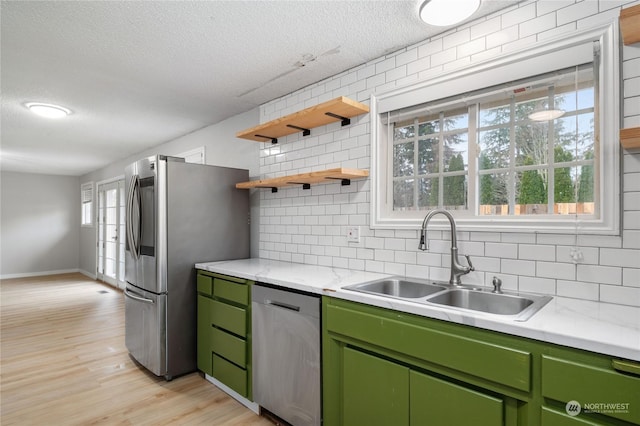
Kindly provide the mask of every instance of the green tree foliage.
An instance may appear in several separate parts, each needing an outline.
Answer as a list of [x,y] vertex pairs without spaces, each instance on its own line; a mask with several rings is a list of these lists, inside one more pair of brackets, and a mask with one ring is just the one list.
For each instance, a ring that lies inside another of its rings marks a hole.
[[[535,170],[522,171],[517,202],[520,204],[545,204],[547,201],[547,190],[544,182],[539,173]],[[533,161],[530,157],[526,157],[524,164],[527,165],[532,165]]]
[[[465,175],[460,175],[458,176],[451,176],[444,178],[444,184],[443,188],[444,192],[443,196],[444,200],[443,204],[447,206],[459,206],[466,205],[466,194]],[[450,171],[460,171],[464,170],[464,160],[461,154],[457,154],[450,158],[448,169]]]
[[[592,165],[586,165],[582,167],[579,183],[578,192],[578,202],[594,202],[594,173]],[[584,159],[593,159],[594,157],[593,152],[587,152]]]
[[[554,172],[554,203],[571,203],[575,201],[575,191],[570,168],[568,167],[561,168],[556,168]],[[568,162],[573,160],[573,156],[570,151],[565,150],[562,146],[556,146],[554,149],[555,162]]]

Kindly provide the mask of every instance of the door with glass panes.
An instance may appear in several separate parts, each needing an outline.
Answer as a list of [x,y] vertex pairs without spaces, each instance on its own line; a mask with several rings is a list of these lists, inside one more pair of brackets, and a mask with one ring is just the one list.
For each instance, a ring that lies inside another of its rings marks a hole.
[[118,180],[98,185],[97,210],[98,214],[97,223],[98,228],[97,273],[98,279],[120,288],[124,288],[125,230],[125,201],[124,180]]

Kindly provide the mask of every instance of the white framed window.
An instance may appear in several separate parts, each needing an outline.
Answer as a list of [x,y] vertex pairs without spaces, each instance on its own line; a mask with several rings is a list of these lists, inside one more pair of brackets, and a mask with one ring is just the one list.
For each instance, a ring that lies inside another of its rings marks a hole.
[[[461,229],[471,230],[553,232],[581,231],[617,234],[619,227],[619,167],[618,163],[619,95],[617,28],[613,25],[579,33],[572,37],[535,46],[530,50],[509,55],[424,83],[372,96],[372,180],[371,227],[376,228],[418,228],[428,209],[442,208],[452,211]],[[558,112],[559,118],[541,117],[532,114],[544,110]]]
[[93,192],[94,186],[93,182],[89,182],[81,185],[81,226],[93,226],[93,207],[94,201]]

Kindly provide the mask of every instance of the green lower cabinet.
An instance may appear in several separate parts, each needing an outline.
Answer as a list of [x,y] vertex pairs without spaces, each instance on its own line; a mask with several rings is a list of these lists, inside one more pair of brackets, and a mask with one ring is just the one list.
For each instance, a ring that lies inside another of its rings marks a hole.
[[344,400],[342,401],[344,425],[387,426],[391,425],[398,426],[409,425],[409,372],[408,368],[386,360],[345,347],[344,352],[343,396]]
[[252,396],[251,371],[251,321],[250,294],[252,281],[198,270],[197,281],[197,366],[199,370],[220,381],[241,395],[251,400]]
[[323,426],[397,425],[428,426],[470,425],[477,426],[557,426],[604,425],[619,426],[640,425],[640,363],[628,360],[613,359],[609,356],[481,329],[324,296],[322,313],[323,331]]
[[504,409],[502,400],[437,378],[414,371],[410,371],[410,424],[416,426],[420,425],[445,426],[455,425],[484,426],[498,426],[504,424]]

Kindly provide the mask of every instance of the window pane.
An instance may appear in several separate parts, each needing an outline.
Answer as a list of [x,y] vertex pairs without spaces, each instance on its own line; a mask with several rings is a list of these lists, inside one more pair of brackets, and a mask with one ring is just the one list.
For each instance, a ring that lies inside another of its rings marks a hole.
[[481,151],[479,166],[480,170],[485,170],[499,168],[507,168],[509,164],[509,157],[510,133],[508,128],[500,128],[498,129],[480,132],[479,144]]
[[480,127],[486,127],[509,123],[510,119],[510,105],[501,106],[492,108],[484,109],[486,107],[482,106],[479,114],[480,118],[479,122]]
[[398,140],[402,139],[411,138],[415,136],[415,126],[411,125],[412,126],[407,126],[395,128],[394,131],[394,140]]
[[468,114],[464,114],[460,114],[448,117],[445,117],[444,122],[444,131],[449,131],[463,129],[468,129]]
[[439,120],[434,120],[428,121],[419,124],[419,133],[418,131],[419,136],[421,136],[440,132],[440,124]]
[[544,122],[515,126],[515,148],[516,166],[529,165],[539,165],[548,163],[548,123]]
[[418,197],[418,205],[420,209],[428,209],[435,208],[439,206],[438,196],[439,190],[439,178],[419,178]]
[[412,209],[414,206],[414,179],[408,179],[406,180],[398,180],[394,181],[393,186],[393,192],[394,210],[403,210]]
[[505,215],[509,214],[509,206],[507,188],[508,174],[504,173],[498,173],[496,174],[484,174],[480,176],[480,192],[479,196],[480,200],[480,207],[479,211],[480,215]]
[[468,165],[468,134],[466,133],[459,134],[447,135],[444,138],[444,171],[453,171],[466,170]]
[[462,209],[467,208],[467,175],[461,175],[459,176],[447,176],[443,178],[443,207],[446,209]]
[[439,142],[437,138],[430,138],[423,140],[419,140],[418,145],[418,174],[435,173],[439,172]]
[[534,99],[516,103],[515,108],[515,121],[524,121],[529,120],[529,115],[535,111],[541,110],[545,110],[549,109],[549,100],[547,96]]
[[548,197],[543,170],[528,170],[516,174],[516,189],[515,198],[516,204],[514,214],[519,215],[542,214],[547,214],[547,205]]
[[394,145],[394,154],[393,175],[394,177],[407,176],[413,176],[414,172],[414,142],[404,143]]

